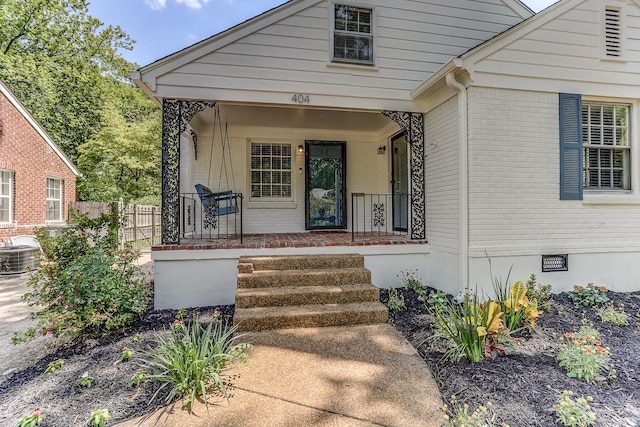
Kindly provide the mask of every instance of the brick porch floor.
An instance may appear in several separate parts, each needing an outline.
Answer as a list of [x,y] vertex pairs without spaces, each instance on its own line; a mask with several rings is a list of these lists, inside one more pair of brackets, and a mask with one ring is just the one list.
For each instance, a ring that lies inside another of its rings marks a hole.
[[216,249],[273,248],[300,247],[361,246],[388,245],[427,244],[427,240],[412,240],[408,235],[390,235],[380,234],[364,236],[356,236],[353,242],[351,232],[313,232],[309,233],[285,233],[263,234],[245,234],[241,244],[239,239],[183,239],[179,245],[159,245],[153,246],[152,251],[173,250],[193,250]]

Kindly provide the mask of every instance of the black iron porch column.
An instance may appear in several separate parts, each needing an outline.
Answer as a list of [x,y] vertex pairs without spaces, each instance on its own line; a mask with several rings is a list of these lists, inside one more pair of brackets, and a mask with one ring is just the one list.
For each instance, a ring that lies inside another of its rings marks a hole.
[[180,171],[180,138],[182,133],[186,131],[188,124],[195,115],[207,107],[214,108],[215,102],[175,100],[164,99],[162,114],[162,244],[179,244],[180,236],[180,201],[179,197],[180,187],[179,179]]
[[425,239],[426,232],[425,227],[425,161],[424,157],[425,151],[424,116],[422,113],[401,112],[391,111],[383,111],[382,114],[397,123],[405,134],[410,145],[410,164],[411,186],[411,239]]

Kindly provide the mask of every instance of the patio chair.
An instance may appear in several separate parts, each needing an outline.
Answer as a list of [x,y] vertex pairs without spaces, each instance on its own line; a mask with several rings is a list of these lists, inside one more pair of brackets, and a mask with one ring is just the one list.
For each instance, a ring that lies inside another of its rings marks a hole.
[[207,187],[201,184],[196,184],[195,187],[203,207],[204,217],[204,224],[205,228],[217,228],[217,217],[224,215],[234,214],[238,212],[238,199],[240,195],[231,191],[213,192]]

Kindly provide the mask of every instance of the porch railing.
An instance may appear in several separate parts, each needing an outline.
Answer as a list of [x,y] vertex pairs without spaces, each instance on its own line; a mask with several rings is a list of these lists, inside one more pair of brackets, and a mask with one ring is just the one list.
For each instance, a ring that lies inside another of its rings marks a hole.
[[203,205],[198,193],[180,193],[180,233],[181,239],[231,239],[243,241],[243,224],[242,220],[243,210],[243,198],[242,193],[227,192],[221,197],[211,200],[207,206]]
[[409,227],[408,212],[409,203],[408,205],[409,194],[377,194],[351,193],[351,220],[352,242],[358,237],[376,236],[407,235]]

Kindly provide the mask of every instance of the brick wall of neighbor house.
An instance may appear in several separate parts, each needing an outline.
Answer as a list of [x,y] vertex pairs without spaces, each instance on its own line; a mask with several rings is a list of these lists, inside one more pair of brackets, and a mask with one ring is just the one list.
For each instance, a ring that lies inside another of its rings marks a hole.
[[17,109],[9,101],[4,94],[0,93],[0,169],[13,170],[13,225],[0,225],[0,239],[14,235],[33,234],[34,227],[40,227],[46,225],[46,178],[57,178],[63,180],[63,216],[66,220],[69,203],[75,199],[75,177],[73,173],[63,161]]

